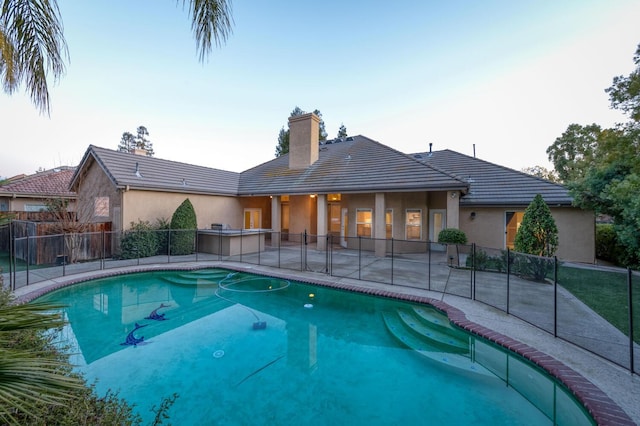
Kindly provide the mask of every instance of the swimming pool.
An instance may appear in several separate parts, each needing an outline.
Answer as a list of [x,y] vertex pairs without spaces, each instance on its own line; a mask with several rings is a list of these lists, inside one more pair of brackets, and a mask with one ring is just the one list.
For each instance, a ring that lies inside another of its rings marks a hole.
[[96,391],[118,390],[147,421],[153,418],[150,408],[175,392],[180,395],[170,410],[172,424],[536,424],[594,424],[590,417],[561,385],[526,360],[451,326],[441,312],[426,306],[220,269],[146,272],[94,280],[55,291],[38,299],[70,305],[64,311],[69,322],[60,339],[70,346],[71,360],[90,382],[97,380]]

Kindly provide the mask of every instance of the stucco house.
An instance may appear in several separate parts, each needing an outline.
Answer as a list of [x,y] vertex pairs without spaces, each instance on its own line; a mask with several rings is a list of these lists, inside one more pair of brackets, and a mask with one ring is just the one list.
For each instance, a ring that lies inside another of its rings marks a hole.
[[69,210],[73,211],[75,207],[76,196],[75,192],[69,190],[69,185],[75,171],[75,167],[62,166],[62,167],[35,173],[31,175],[25,175],[18,178],[13,178],[3,185],[0,185],[0,211],[11,212],[38,212],[47,210],[46,201],[50,199],[64,199],[69,201]]
[[[485,247],[505,248],[511,245],[523,212],[536,194],[540,193],[549,205],[558,226],[560,243],[557,255],[563,259],[584,262],[594,262],[595,221],[593,213],[571,207],[572,200],[565,187],[523,173],[448,150],[411,154],[406,154],[363,136],[354,136],[320,143],[318,139],[319,118],[312,113],[290,118],[290,153],[240,173],[226,171],[89,146],[71,181],[71,189],[77,192],[80,199],[92,203],[91,214],[80,219],[90,221],[111,221],[113,230],[127,229],[133,221],[169,218],[184,199],[189,198],[196,211],[199,228],[210,228],[213,223],[236,229],[267,229],[295,238],[305,231],[312,235],[330,235],[345,247],[355,244],[357,236],[371,237],[369,249],[384,257],[389,240],[437,241],[438,232],[445,227],[460,228],[467,234],[469,241]],[[318,248],[323,249],[327,239],[317,238]]]

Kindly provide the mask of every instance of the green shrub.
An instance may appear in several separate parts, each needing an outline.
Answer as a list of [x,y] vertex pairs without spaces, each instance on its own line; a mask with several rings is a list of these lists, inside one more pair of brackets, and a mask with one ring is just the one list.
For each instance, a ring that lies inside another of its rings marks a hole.
[[487,270],[501,272],[506,272],[507,258],[507,250],[502,250],[500,256],[491,256],[485,251],[481,249],[477,249],[469,255],[466,260],[466,267],[482,271]]
[[193,253],[195,248],[195,240],[197,225],[196,213],[188,197],[176,210],[172,217],[170,226],[171,230],[170,239],[171,255],[185,255]]
[[458,229],[452,228],[445,228],[439,232],[438,237],[438,243],[455,244],[467,244],[467,239],[466,234],[462,231]]
[[158,240],[157,233],[147,221],[139,221],[137,224],[131,221],[131,228],[124,233],[121,243],[121,259],[132,259],[140,257],[149,257],[158,254]]
[[157,218],[154,227],[158,241],[158,254],[162,254],[165,255],[169,254],[168,248],[169,240],[169,234],[171,226],[170,221],[166,218]]
[[625,249],[619,243],[616,231],[613,224],[596,224],[596,258],[610,262],[611,262],[617,265],[624,265]]

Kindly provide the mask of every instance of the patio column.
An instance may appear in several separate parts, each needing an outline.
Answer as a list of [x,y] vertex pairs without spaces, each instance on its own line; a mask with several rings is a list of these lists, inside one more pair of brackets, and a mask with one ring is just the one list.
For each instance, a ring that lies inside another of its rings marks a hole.
[[374,223],[373,236],[375,239],[375,257],[385,257],[386,253],[386,244],[385,207],[385,193],[377,193],[375,194]]
[[459,205],[460,191],[448,191],[447,202],[447,211],[446,224],[447,228],[454,228],[459,229],[459,219],[460,215],[459,210]]
[[328,233],[328,228],[327,230],[328,223],[327,208],[328,210],[327,199],[326,194],[318,194],[317,197],[317,247],[318,250],[326,250],[326,238],[325,238]]
[[279,247],[281,238],[280,231],[281,233],[281,225],[282,221],[281,214],[281,196],[272,196],[271,203],[271,227],[274,234],[272,234],[271,243],[273,247]]

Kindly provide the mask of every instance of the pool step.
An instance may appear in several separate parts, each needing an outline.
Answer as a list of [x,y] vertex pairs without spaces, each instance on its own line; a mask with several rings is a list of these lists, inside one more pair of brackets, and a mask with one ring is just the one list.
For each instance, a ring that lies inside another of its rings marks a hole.
[[184,286],[207,285],[217,286],[220,279],[216,278],[202,277],[198,277],[178,275],[179,276],[170,276],[162,277],[163,280],[171,284],[175,285]]
[[429,326],[437,329],[447,334],[453,338],[466,342],[465,346],[468,342],[469,334],[452,324],[446,314],[439,311],[434,308],[423,306],[412,306],[412,312],[422,321]]
[[[453,353],[465,354],[469,352],[469,336],[464,333],[460,334],[457,330],[448,325],[448,320],[446,316],[435,311],[427,317],[423,316],[426,312],[421,315],[412,310],[397,309],[397,314],[406,330],[413,333],[431,347]],[[439,321],[434,323],[433,321]]]
[[214,280],[218,281],[226,277],[229,273],[229,271],[222,271],[200,270],[195,270],[193,271],[184,272],[179,274],[180,277],[198,279],[207,279]]
[[[470,336],[463,332],[466,337],[466,342],[457,335],[451,336],[437,328],[440,327],[449,328],[444,324],[448,324],[448,319],[444,323],[442,318],[438,318],[439,312],[435,316],[429,315],[433,319],[438,319],[436,325],[430,331],[421,314],[413,313],[407,310],[383,312],[383,318],[388,329],[393,336],[403,344],[430,361],[436,362],[444,366],[460,371],[478,374],[488,377],[495,377],[491,372],[472,360],[470,346]],[[454,332],[460,331],[449,325]]]

